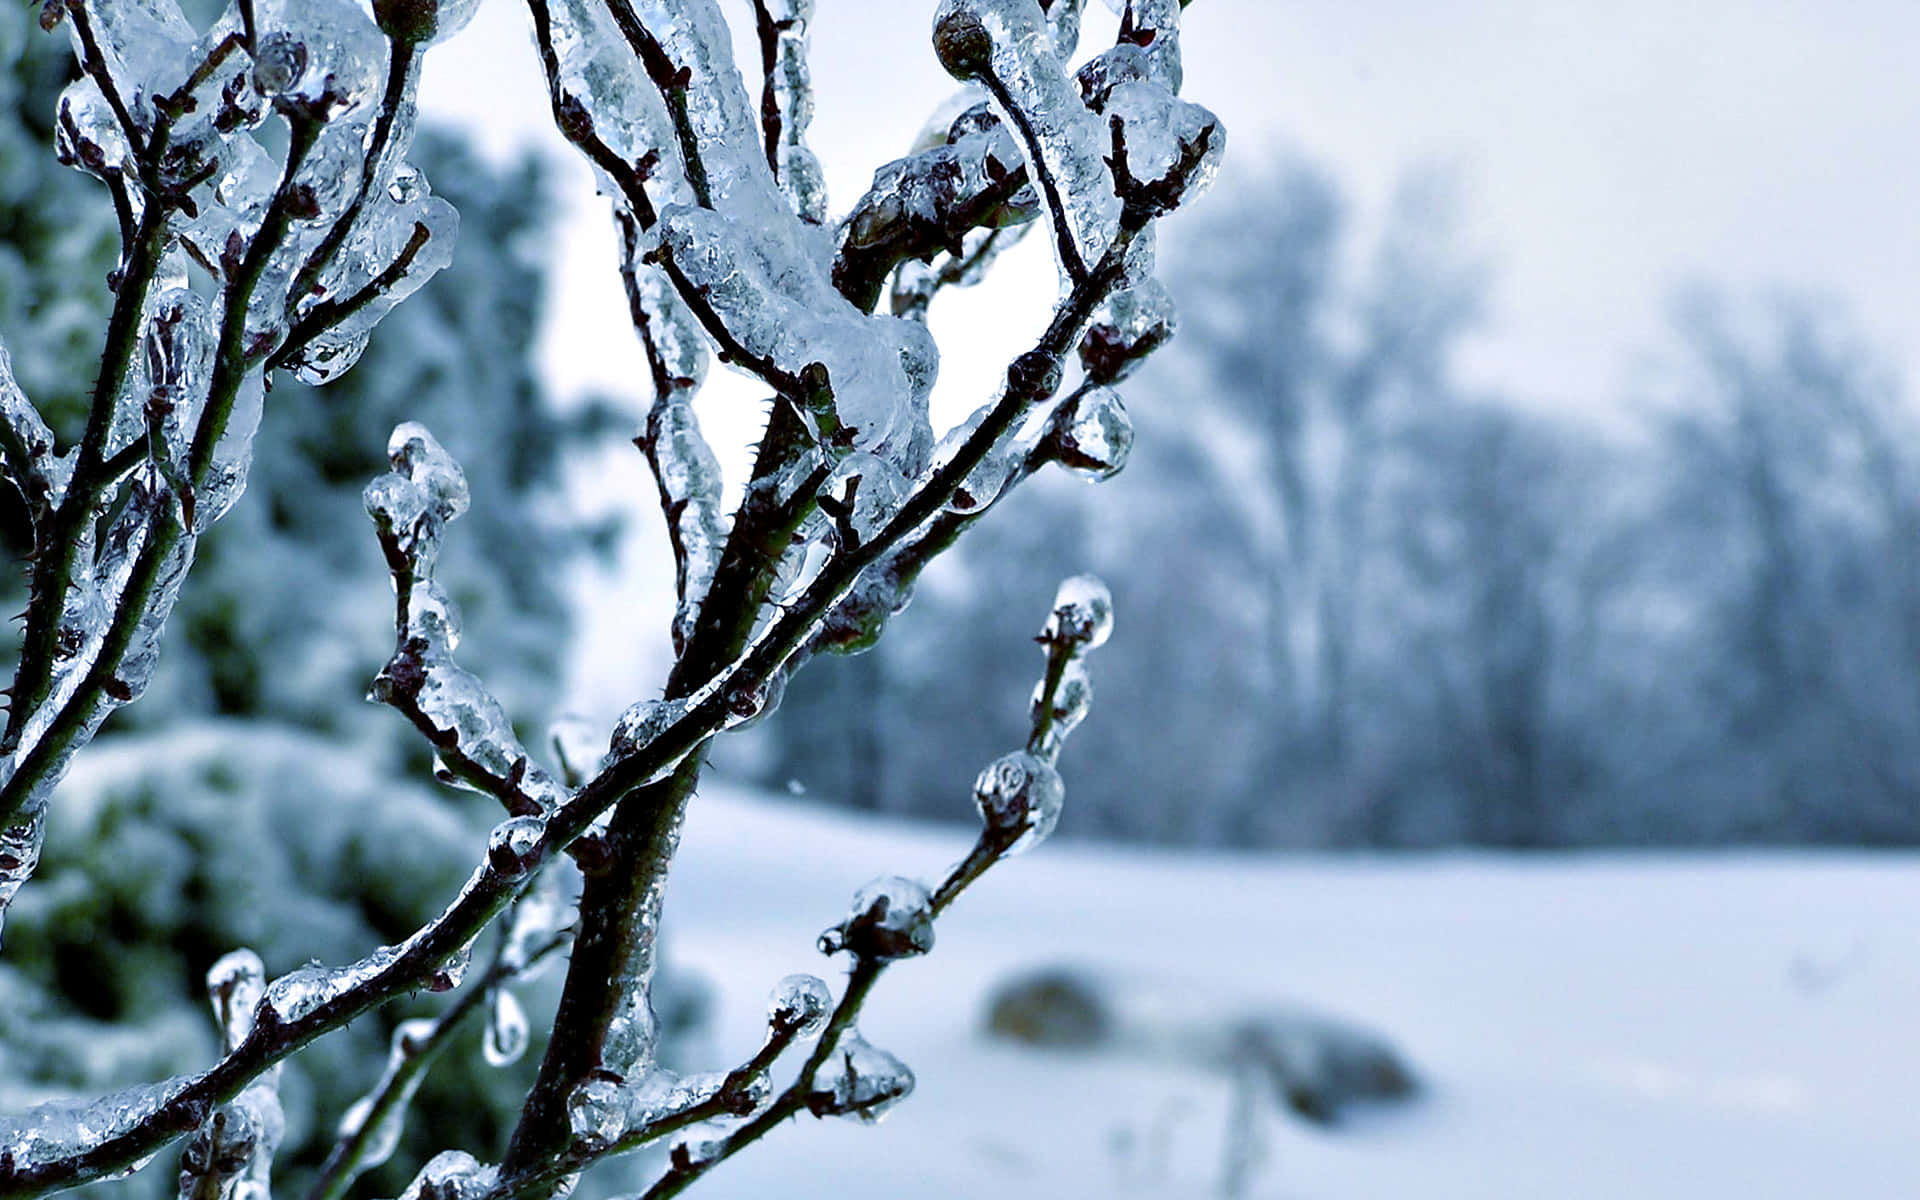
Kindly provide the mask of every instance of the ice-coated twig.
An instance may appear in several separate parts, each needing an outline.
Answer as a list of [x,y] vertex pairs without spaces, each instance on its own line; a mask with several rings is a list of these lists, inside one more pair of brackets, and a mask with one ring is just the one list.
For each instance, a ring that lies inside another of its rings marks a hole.
[[763,80],[761,114],[767,160],[796,215],[813,225],[825,222],[827,199],[821,165],[806,144],[805,136],[813,114],[813,94],[807,54],[808,28],[813,15],[814,0],[754,0],[756,31],[761,50]]
[[[471,1018],[513,997],[508,985],[568,943],[565,931],[548,936],[540,945],[515,955],[513,941],[503,936],[486,971],[462,990],[450,1006],[434,1017],[403,1021],[394,1031],[387,1063],[377,1082],[340,1120],[340,1134],[306,1194],[306,1200],[340,1200],[359,1176],[385,1163],[397,1147],[409,1103],[431,1068]],[[520,1028],[524,1047],[525,1026]]]
[[532,759],[513,732],[510,718],[482,682],[453,661],[461,630],[457,610],[433,575],[446,524],[461,515],[468,506],[468,490],[462,469],[422,425],[405,423],[395,429],[388,447],[392,471],[368,484],[364,499],[393,579],[396,595],[396,651],[372,684],[371,697],[398,710],[433,744],[448,780],[467,784],[498,798],[512,816],[537,816],[549,812],[568,794],[566,787]]
[[[233,1100],[216,1108],[188,1140],[180,1158],[179,1200],[211,1200],[216,1197],[269,1196],[272,1160],[284,1133],[284,1117],[278,1093],[280,1070],[277,1065],[254,1078]],[[247,1040],[265,990],[265,972],[257,953],[239,949],[216,962],[206,977],[207,989],[226,1049],[231,1051]]]
[[1061,58],[1055,52],[1038,0],[943,0],[935,16],[934,41],[942,65],[956,78],[984,85],[1019,136],[1053,226],[1055,246],[1063,274],[1072,282],[1081,281],[1114,238],[1121,208],[1105,158],[1107,146],[1101,123],[1081,100]]
[[63,465],[55,452],[55,436],[14,378],[10,356],[4,341],[0,339],[0,450],[4,451],[7,474],[20,491],[36,523],[59,504],[65,489]]

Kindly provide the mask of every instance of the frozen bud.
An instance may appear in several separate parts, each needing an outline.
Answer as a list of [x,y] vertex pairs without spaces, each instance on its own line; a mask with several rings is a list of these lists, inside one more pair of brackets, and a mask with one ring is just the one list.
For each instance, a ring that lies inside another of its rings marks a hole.
[[942,67],[958,80],[974,80],[990,73],[994,46],[993,38],[972,0],[945,0],[936,14],[933,35],[934,48]]
[[1064,802],[1064,785],[1058,771],[1048,762],[1024,750],[1001,756],[982,770],[974,785],[974,798],[985,827],[1007,843],[1007,854],[1025,852],[1046,838],[1057,824]]
[[534,816],[517,816],[495,825],[489,836],[488,861],[491,868],[505,879],[515,880],[524,877],[537,863],[540,844],[546,828],[545,819]]
[[817,1035],[827,1022],[833,1007],[832,995],[826,983],[817,977],[809,974],[792,974],[779,981],[769,996],[768,1013],[769,1024],[777,1031],[787,1031],[795,1038],[807,1038]]
[[505,1067],[519,1060],[526,1050],[529,1039],[529,1021],[524,1009],[513,992],[504,987],[494,989],[483,1041],[483,1055],[490,1066]]
[[588,1079],[573,1090],[567,1101],[569,1125],[574,1138],[590,1146],[606,1146],[618,1139],[625,1129],[625,1106],[618,1085],[611,1080],[597,1077]]
[[818,943],[822,952],[830,954],[845,949],[859,958],[885,962],[927,954],[934,942],[932,897],[923,883],[892,875],[872,881],[856,892],[848,919],[823,933]]
[[374,16],[382,31],[396,41],[411,44],[424,44],[444,39],[457,32],[468,23],[478,8],[478,0],[373,0]]
[[263,962],[254,950],[243,948],[226,954],[210,968],[206,976],[206,985],[216,1018],[229,1048],[236,1046],[251,1032],[256,1009],[265,993],[266,977]]
[[642,750],[684,715],[686,708],[683,700],[638,701],[621,715],[612,734],[609,753],[615,759],[626,758]]
[[850,1032],[823,1066],[805,1103],[814,1116],[847,1116],[869,1123],[876,1122],[912,1092],[915,1082],[912,1071],[895,1056],[868,1043],[856,1032]]
[[1113,622],[1112,599],[1107,586],[1094,575],[1082,574],[1065,579],[1057,591],[1053,609],[1040,636],[1041,641],[1048,644],[1075,643],[1082,649],[1094,649],[1104,644],[1111,635]]
[[1079,394],[1067,411],[1063,412],[1052,436],[1050,447],[1054,458],[1066,468],[1092,481],[1104,480],[1118,473],[1126,465],[1133,440],[1132,423],[1119,394],[1109,387],[1093,387]]
[[449,455],[425,426],[417,422],[405,422],[396,427],[389,439],[388,454],[391,467],[425,490],[433,507],[444,520],[452,520],[466,511],[469,505],[469,493],[463,471],[455,459]]

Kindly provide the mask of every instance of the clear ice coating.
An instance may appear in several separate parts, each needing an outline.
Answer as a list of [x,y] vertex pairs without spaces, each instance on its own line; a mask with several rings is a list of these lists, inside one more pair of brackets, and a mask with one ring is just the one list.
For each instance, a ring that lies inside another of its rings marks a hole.
[[813,1037],[823,1029],[833,1009],[833,998],[828,985],[816,976],[802,973],[787,976],[778,982],[770,994],[768,1004],[768,1021],[775,1031],[788,1033],[798,1039]]
[[1041,636],[1043,641],[1076,643],[1083,651],[1097,648],[1105,643],[1111,635],[1113,623],[1113,608],[1111,594],[1104,582],[1091,574],[1080,574],[1064,580],[1057,590],[1053,609],[1046,622]]
[[1058,462],[1076,474],[1093,481],[1108,479],[1125,467],[1133,441],[1133,429],[1130,417],[1118,393],[1109,387],[1096,386],[1080,392],[1065,412],[1052,438],[1051,451]]
[[924,955],[934,944],[934,917],[931,893],[922,882],[898,876],[887,876],[871,881],[855,893],[848,918],[821,934],[818,948],[829,955],[843,949],[863,959],[883,962]]
[[1077,656],[1065,663],[1050,702],[1045,705],[1045,679],[1037,683],[1030,704],[1030,716],[1036,723],[1044,716],[1048,722],[1050,743],[1056,748],[1086,716],[1092,697],[1092,685],[1083,660]]
[[10,1163],[13,1171],[23,1171],[58,1161],[133,1130],[168,1103],[191,1081],[184,1076],[118,1090],[97,1098],[55,1100],[0,1117],[0,1163]]
[[857,1030],[849,1030],[823,1065],[805,1102],[814,1116],[848,1116],[870,1124],[878,1121],[912,1092],[915,1082],[913,1072],[895,1056],[866,1042]]
[[510,716],[480,681],[453,661],[461,630],[457,609],[432,577],[447,523],[466,511],[470,497],[462,468],[423,425],[411,421],[396,427],[388,446],[391,471],[369,483],[362,496],[376,527],[406,561],[406,571],[396,573],[396,586],[406,586],[406,603],[394,655],[373,682],[368,698],[402,707],[433,727],[443,769],[457,778],[478,771],[518,816],[552,809],[567,793],[564,787],[530,757],[515,735]]
[[1174,304],[1163,285],[1149,277],[1110,295],[1083,336],[1079,348],[1080,361],[1091,379],[1100,384],[1116,383],[1130,375],[1153,349],[1169,340],[1175,331],[1177,316]]
[[491,993],[487,1024],[483,1039],[483,1054],[487,1063],[495,1068],[511,1065],[523,1056],[529,1042],[529,1022],[526,1012],[515,994],[503,985]]
[[367,956],[345,967],[333,968],[312,964],[295,970],[274,980],[266,989],[262,1014],[270,1013],[280,1026],[293,1023],[326,1004],[369,982],[390,967],[399,955],[399,950],[390,946],[383,946]]
[[[624,711],[617,722],[610,740],[609,757],[615,761],[629,757],[641,751],[686,714],[688,704],[683,700],[649,700],[637,702]],[[671,763],[662,767],[661,775],[671,768]]]
[[1064,785],[1058,772],[1046,759],[1022,750],[1001,756],[981,771],[974,784],[974,800],[986,828],[1009,840],[1005,854],[1022,853],[1043,841],[1056,826],[1064,803]]
[[[427,1073],[409,1067],[423,1053],[438,1030],[438,1022],[430,1018],[416,1018],[402,1022],[393,1033],[388,1057],[380,1077],[369,1091],[346,1110],[336,1132],[341,1139],[362,1137],[356,1167],[368,1171],[387,1162],[397,1148],[404,1125],[408,1106]],[[380,1116],[373,1116],[377,1098],[390,1096]],[[366,1127],[370,1118],[378,1122],[374,1127]]]
[[233,1100],[216,1108],[188,1139],[180,1155],[179,1196],[191,1200],[205,1196],[262,1198],[270,1196],[272,1159],[285,1133],[285,1119],[279,1096],[280,1064],[255,1077]]
[[1038,0],[942,0],[934,22],[934,44],[943,66],[957,78],[985,83],[1011,126],[1019,131],[1056,228],[1054,244],[1064,274],[1071,279],[1083,277],[1116,236],[1121,208],[1107,160],[1111,144],[1104,121],[1085,106],[1055,46]]
[[815,225],[825,222],[828,202],[823,171],[816,156],[806,147],[805,136],[813,116],[814,102],[807,53],[808,29],[813,13],[813,0],[775,0],[765,6],[774,28],[773,64],[769,82],[771,95],[780,118],[779,134],[775,149],[780,188],[795,213],[804,220]]
[[[994,502],[1020,466],[1005,438],[993,446],[967,474],[944,506],[949,510],[961,514],[979,512]],[[934,453],[934,464],[942,467],[956,459],[966,443],[977,431],[994,409],[991,403],[978,408],[963,421],[951,428],[942,436]]]

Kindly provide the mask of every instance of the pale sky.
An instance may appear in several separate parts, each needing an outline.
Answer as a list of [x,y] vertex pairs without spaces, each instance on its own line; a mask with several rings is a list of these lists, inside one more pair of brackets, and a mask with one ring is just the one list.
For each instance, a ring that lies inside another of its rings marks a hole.
[[[1457,173],[1469,238],[1494,269],[1489,318],[1464,362],[1471,383],[1543,404],[1600,408],[1628,395],[1635,360],[1659,344],[1669,300],[1677,286],[1700,280],[1747,290],[1787,286],[1840,300],[1908,378],[1920,377],[1920,84],[1920,5],[1899,0],[1366,0],[1200,0],[1185,19],[1186,95],[1218,111],[1230,132],[1224,182],[1280,145],[1302,151],[1339,180],[1366,226],[1408,169],[1437,164]],[[902,153],[926,114],[954,89],[933,61],[927,35],[934,0],[818,0],[812,39],[818,110],[810,141],[825,163],[836,212],[855,199],[876,166]],[[542,359],[561,394],[596,386],[640,397],[604,210],[572,158],[558,238],[560,276]],[[496,152],[527,145],[556,147],[522,9],[508,0],[487,0],[473,26],[430,55],[422,90],[425,112],[465,124]],[[935,416],[963,413],[987,398],[1007,355],[1040,325],[1051,293],[1046,255],[1034,247],[995,292],[944,300],[934,315],[945,354]],[[703,397],[703,418],[718,431],[752,411],[752,389],[732,388]],[[1088,45],[1110,36],[1111,20],[1091,4]]]

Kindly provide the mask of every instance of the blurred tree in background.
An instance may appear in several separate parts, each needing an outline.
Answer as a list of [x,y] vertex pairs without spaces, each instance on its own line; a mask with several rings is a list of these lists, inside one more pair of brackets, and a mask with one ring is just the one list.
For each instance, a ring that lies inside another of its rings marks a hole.
[[[1143,438],[1125,473],[1095,494],[1064,479],[1035,481],[1048,519],[987,520],[927,576],[895,636],[866,656],[825,664],[797,679],[749,768],[767,785],[791,784],[863,807],[945,816],[965,811],[947,781],[1013,730],[1006,701],[1024,689],[1016,615],[1043,601],[1031,579],[1097,569],[1128,616],[1102,678],[1099,709],[1074,746],[1075,832],[1196,844],[1541,846],[1745,841],[1913,844],[1920,833],[1920,439],[1910,404],[1835,304],[1779,297],[1740,303],[1701,288],[1682,300],[1649,387],[1617,416],[1557,413],[1538,400],[1475,394],[1455,366],[1487,295],[1487,273],[1463,245],[1445,175],[1410,178],[1363,254],[1339,189],[1310,164],[1283,158],[1227,187],[1186,237],[1168,281],[1182,309],[1179,340],[1125,386]],[[1093,506],[1124,510],[1127,544],[1102,544]]]

